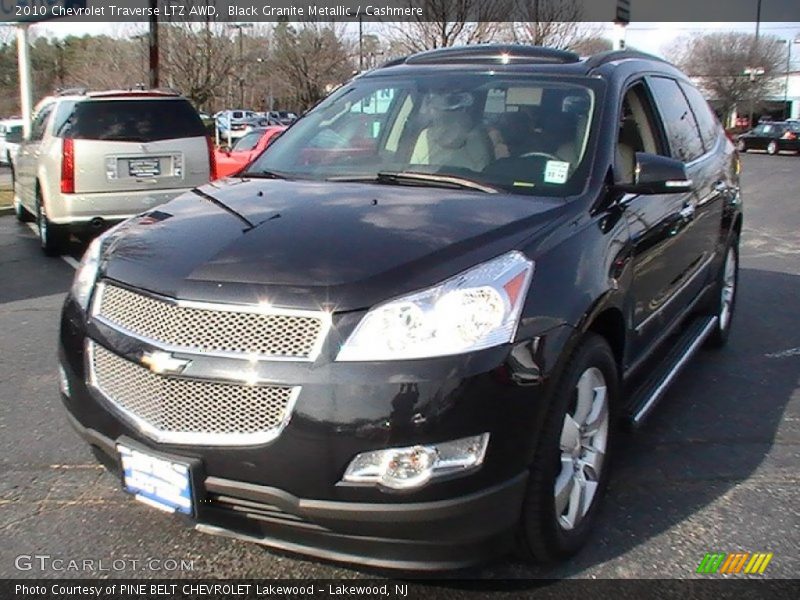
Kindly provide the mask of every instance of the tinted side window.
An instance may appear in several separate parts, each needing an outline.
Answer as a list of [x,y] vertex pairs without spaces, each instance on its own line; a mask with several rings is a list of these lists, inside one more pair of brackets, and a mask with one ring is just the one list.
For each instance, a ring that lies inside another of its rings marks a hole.
[[68,138],[78,139],[147,142],[159,140],[194,137],[202,137],[206,135],[202,122],[193,107],[186,100],[164,99],[146,100],[94,100],[78,102],[60,130],[59,135]]
[[54,104],[48,104],[40,109],[34,118],[31,125],[30,141],[38,141],[43,138],[48,119],[54,107]]
[[673,156],[685,162],[693,160],[704,153],[704,149],[693,114],[677,82],[671,79],[660,77],[649,78],[650,85],[667,132]]
[[680,85],[686,95],[695,117],[700,131],[703,142],[707,151],[711,149],[715,144],[719,134],[719,125],[718,120],[705,99],[699,91],[693,86],[682,82]]

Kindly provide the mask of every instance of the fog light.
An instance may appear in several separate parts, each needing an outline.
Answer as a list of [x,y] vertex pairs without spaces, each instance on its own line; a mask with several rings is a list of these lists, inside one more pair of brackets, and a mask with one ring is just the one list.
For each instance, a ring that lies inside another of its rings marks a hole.
[[485,433],[480,435],[437,444],[385,449],[358,454],[350,463],[343,478],[344,482],[377,484],[392,489],[410,489],[422,487],[432,479],[467,472],[478,468],[482,464],[489,439],[489,434]]
[[58,366],[59,382],[60,392],[66,396],[70,396],[70,390],[69,381],[66,372],[61,365]]

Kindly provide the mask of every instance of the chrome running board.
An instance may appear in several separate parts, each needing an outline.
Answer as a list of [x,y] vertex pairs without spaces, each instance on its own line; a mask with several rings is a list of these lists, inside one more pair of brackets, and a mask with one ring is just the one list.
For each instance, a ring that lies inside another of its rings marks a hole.
[[717,325],[718,317],[714,316],[698,320],[691,324],[687,330],[668,354],[662,364],[657,375],[649,378],[634,394],[632,404],[634,408],[629,418],[633,427],[639,427],[655,406],[689,361],[699,349]]

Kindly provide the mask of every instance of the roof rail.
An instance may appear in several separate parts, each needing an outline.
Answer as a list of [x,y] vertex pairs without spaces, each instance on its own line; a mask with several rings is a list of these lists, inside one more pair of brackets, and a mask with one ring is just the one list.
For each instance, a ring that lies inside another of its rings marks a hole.
[[387,68],[390,67],[405,63],[408,57],[409,56],[402,56],[404,57],[395,58],[385,62],[378,66],[377,69]]
[[60,96],[75,95],[86,95],[88,92],[88,88],[84,87],[75,87],[71,88],[57,88],[54,94]]
[[145,90],[155,93],[159,93],[175,95],[182,95],[181,91],[174,88],[166,87],[159,87],[157,88],[153,88],[149,90]]
[[[404,63],[409,64],[442,64],[465,63],[500,64],[535,64],[550,63],[555,64],[574,63],[579,62],[580,58],[578,54],[568,51],[536,46],[513,44],[476,44],[472,45],[442,48],[419,53],[405,58]],[[394,61],[390,61],[394,64],[400,64]]]
[[671,64],[667,61],[654,55],[635,50],[623,49],[625,50],[613,50],[599,53],[591,56],[586,59],[585,64],[589,70],[595,69],[602,65],[607,63],[621,60],[632,59],[651,60],[666,64]]
[[104,90],[88,92],[88,96],[92,98],[98,98],[124,96],[138,96],[142,97],[151,96],[181,96],[180,92],[166,88],[157,88],[153,89],[143,88],[132,88],[128,89]]

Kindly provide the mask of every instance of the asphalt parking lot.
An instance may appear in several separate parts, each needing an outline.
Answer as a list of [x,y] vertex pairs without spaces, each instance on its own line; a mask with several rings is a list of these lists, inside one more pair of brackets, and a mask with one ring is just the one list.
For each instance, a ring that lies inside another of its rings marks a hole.
[[[557,567],[529,567],[507,559],[457,576],[492,578],[696,578],[695,569],[706,552],[771,552],[775,554],[763,577],[794,578],[800,571],[800,321],[800,156],[743,156],[745,214],[738,307],[730,344],[723,352],[702,352],[687,368],[641,431],[626,435],[620,446],[611,485],[598,530],[587,548],[571,562]],[[270,552],[257,546],[202,534],[181,526],[173,518],[139,504],[117,489],[116,480],[96,465],[88,449],[68,425],[58,397],[55,348],[60,308],[82,246],[76,244],[66,260],[44,258],[32,231],[8,216],[0,217],[0,531],[0,577],[177,577],[344,578],[373,577],[374,573]],[[35,565],[20,571],[17,556],[38,554],[65,559],[125,560],[124,569],[108,571],[60,571]],[[146,569],[141,564],[150,557],[192,562],[192,570],[173,571],[166,567]]]

